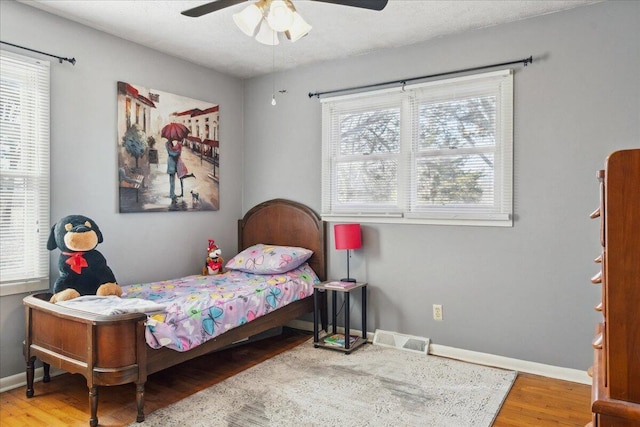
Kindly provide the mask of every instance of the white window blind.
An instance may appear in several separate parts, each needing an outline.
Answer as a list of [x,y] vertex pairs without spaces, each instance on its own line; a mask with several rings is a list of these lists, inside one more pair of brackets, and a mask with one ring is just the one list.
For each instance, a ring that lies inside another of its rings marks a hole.
[[323,99],[323,149],[322,214],[327,219],[390,222],[490,225],[512,226],[513,94],[511,69],[410,86],[400,90],[387,90]]
[[0,295],[48,288],[49,256],[46,246],[49,233],[49,154],[50,79],[49,62],[37,60],[1,50],[0,55]]

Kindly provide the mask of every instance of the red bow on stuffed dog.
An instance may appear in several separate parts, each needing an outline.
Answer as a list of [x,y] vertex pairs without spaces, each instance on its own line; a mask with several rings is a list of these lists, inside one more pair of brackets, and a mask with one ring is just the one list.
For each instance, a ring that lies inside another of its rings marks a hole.
[[65,255],[71,257],[64,262],[69,265],[74,272],[80,275],[83,267],[88,267],[88,263],[84,257],[85,252],[61,252]]

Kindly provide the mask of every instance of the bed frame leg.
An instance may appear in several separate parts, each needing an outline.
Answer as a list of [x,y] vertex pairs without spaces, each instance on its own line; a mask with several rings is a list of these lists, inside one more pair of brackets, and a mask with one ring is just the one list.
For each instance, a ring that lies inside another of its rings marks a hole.
[[89,391],[89,395],[91,411],[91,417],[89,423],[91,427],[96,427],[98,424],[97,412],[98,400],[98,389],[95,385],[90,387]]
[[26,395],[28,399],[34,396],[34,365],[36,357],[35,356],[27,359],[26,374],[27,382]]
[[145,383],[136,383],[136,394],[137,412],[138,410],[136,421],[139,423],[145,421],[144,408],[144,401]]
[[46,383],[50,382],[50,364],[46,363],[43,362],[43,372],[44,370],[43,378],[43,382]]

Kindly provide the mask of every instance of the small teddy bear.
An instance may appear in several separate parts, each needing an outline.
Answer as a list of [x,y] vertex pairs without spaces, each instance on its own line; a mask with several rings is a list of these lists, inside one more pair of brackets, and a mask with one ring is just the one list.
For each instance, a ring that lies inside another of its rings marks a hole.
[[208,239],[207,257],[202,272],[202,276],[210,275],[214,275],[220,273],[222,273],[224,260],[221,256],[221,249],[218,248],[213,239]]
[[53,287],[53,295],[50,301],[54,303],[75,298],[84,295],[98,295],[102,296],[111,295],[122,296],[122,291],[112,271],[108,266],[105,258],[99,251],[95,250],[96,246],[103,241],[102,233],[95,222],[90,218],[80,215],[69,215],[58,221],[52,228],[47,244],[47,249],[51,251],[57,248],[61,251],[58,263],[59,275]]

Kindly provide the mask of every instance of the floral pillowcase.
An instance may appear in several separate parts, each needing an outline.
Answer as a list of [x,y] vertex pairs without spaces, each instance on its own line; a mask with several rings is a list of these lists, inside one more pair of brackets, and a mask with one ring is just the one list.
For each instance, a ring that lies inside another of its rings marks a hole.
[[244,250],[228,261],[225,267],[231,270],[237,270],[250,273],[261,274],[280,274],[294,269],[298,267],[308,260],[312,255],[312,251],[304,248],[296,247],[256,244]]

